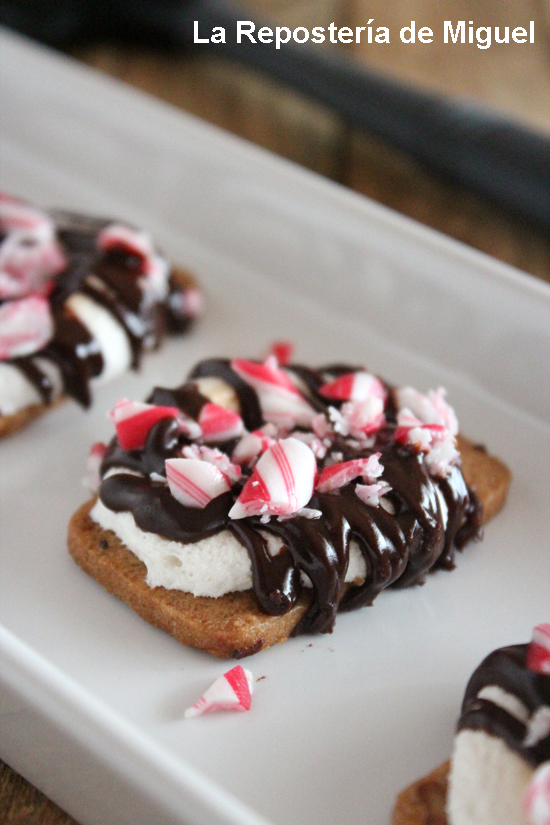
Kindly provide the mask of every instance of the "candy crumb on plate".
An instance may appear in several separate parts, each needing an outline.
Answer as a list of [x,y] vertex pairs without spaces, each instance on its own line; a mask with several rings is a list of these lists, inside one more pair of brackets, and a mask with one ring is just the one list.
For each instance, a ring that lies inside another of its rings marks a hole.
[[193,718],[207,713],[219,711],[246,711],[250,709],[253,689],[253,677],[251,671],[244,669],[241,665],[237,665],[218,678],[214,682],[194,705],[185,711],[184,718]]

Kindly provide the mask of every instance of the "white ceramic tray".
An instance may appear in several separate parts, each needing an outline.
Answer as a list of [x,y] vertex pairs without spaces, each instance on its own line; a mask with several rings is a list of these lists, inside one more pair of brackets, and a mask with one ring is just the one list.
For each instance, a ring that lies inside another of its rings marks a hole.
[[[5,34],[1,40],[3,125],[0,148],[4,189],[34,201],[125,218],[150,227],[172,258],[195,268],[208,292],[208,312],[189,338],[173,342],[146,361],[143,370],[101,390],[88,414],[69,402],[0,445],[1,547],[0,618],[0,755],[85,825],[141,825],[183,823],[302,825],[386,823],[397,791],[447,758],[462,692],[472,668],[494,647],[528,639],[533,625],[548,618],[549,455],[548,388],[550,291],[546,286],[302,170],[69,61]],[[225,667],[223,662],[183,647],[145,623],[78,569],[65,551],[66,523],[86,494],[80,483],[90,443],[110,436],[105,413],[119,396],[144,398],[154,383],[177,384],[197,359],[213,355],[260,356],[274,338],[293,339],[298,359],[315,364],[337,359],[363,362],[392,381],[426,388],[446,384],[465,433],[486,444],[513,467],[514,480],[507,509],[487,528],[484,543],[466,548],[454,573],[438,572],[421,588],[382,594],[372,608],[340,616],[332,636],[299,637],[247,660],[257,684],[251,712],[183,720],[183,711]]]

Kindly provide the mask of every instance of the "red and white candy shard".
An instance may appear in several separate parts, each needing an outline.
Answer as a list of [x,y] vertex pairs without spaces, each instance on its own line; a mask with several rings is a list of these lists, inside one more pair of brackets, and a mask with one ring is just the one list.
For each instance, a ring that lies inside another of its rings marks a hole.
[[216,680],[193,706],[185,711],[184,718],[194,718],[210,712],[223,711],[246,711],[250,709],[253,689],[253,677],[250,671],[238,665],[224,674]]
[[431,474],[440,477],[447,477],[451,471],[452,467],[458,463],[460,455],[456,447],[456,440],[449,430],[441,424],[423,424],[407,407],[399,411],[397,418],[397,427],[394,433],[394,437],[396,441],[426,454],[426,464]]
[[385,424],[384,407],[384,401],[380,398],[373,396],[363,401],[354,401],[346,402],[339,411],[333,407],[329,407],[329,415],[335,431],[346,437],[350,436],[361,441],[377,432]]
[[203,440],[207,443],[219,443],[239,437],[242,433],[244,428],[243,422],[241,416],[237,413],[224,407],[208,402],[202,409],[199,415],[198,422],[201,428]]
[[51,290],[51,278],[66,268],[67,262],[56,237],[55,224],[48,215],[6,195],[0,195],[0,231],[5,237],[0,246],[0,298],[17,298],[32,294],[48,295]]
[[343,374],[331,382],[323,385],[319,390],[320,394],[326,398],[345,401],[364,401],[372,397],[380,398],[384,402],[387,397],[387,391],[384,385],[379,378],[365,371],[358,371]]
[[325,467],[322,471],[319,478],[316,489],[322,493],[330,493],[348,484],[356,478],[360,477],[365,481],[372,483],[383,473],[383,467],[379,461],[381,453],[377,453],[365,458],[361,458],[334,464]]
[[161,419],[170,417],[179,418],[180,412],[177,407],[163,406],[158,406],[144,403],[121,399],[115,405],[109,416],[115,426],[120,446],[125,450],[133,450],[142,448],[145,444],[150,429]]
[[231,363],[231,368],[250,386],[257,392],[263,415],[266,420],[272,422],[281,427],[309,426],[316,413],[297,388],[284,370],[279,369],[276,358],[271,356],[262,364],[242,359],[234,359]]
[[182,448],[182,457],[196,459],[208,462],[215,466],[233,482],[237,481],[241,476],[241,469],[239,465],[232,463],[227,455],[216,448],[210,448],[202,445],[190,444]]
[[254,515],[293,515],[307,505],[312,495],[317,473],[316,460],[310,448],[299,440],[291,437],[279,441],[267,450],[260,458],[229,514],[231,519],[238,519]]
[[[237,444],[233,453],[232,459],[239,464],[249,465],[268,449],[276,443],[276,439],[272,435],[276,435],[277,431],[274,425],[267,425],[263,428],[245,434]],[[271,427],[272,431],[266,428]]]
[[290,342],[286,341],[275,341],[271,346],[267,356],[274,356],[279,366],[284,366],[291,363],[294,349],[294,345]]
[[534,773],[524,801],[524,809],[529,825],[550,825],[550,760],[540,764]]
[[20,299],[8,301],[0,306],[0,360],[4,360],[31,355],[44,347],[52,337],[54,332],[54,324],[48,301],[43,297],[35,295]]
[[531,643],[529,644],[526,663],[528,668],[544,674],[550,674],[550,624],[546,623],[538,625],[534,628]]
[[382,480],[369,485],[356,484],[355,493],[363,503],[373,507],[378,507],[380,503],[381,498],[391,491],[391,486],[385,481]]
[[106,452],[106,445],[101,442],[95,442],[91,448],[87,459],[86,468],[86,475],[82,483],[86,486],[91,493],[97,493],[99,489],[101,481],[100,467]]
[[445,400],[446,392],[442,387],[435,391],[431,390],[425,395],[410,387],[396,389],[396,397],[399,410],[407,408],[422,424],[436,424],[441,425],[453,435],[458,434],[458,420],[452,407]]
[[194,508],[205,508],[213,499],[232,489],[229,477],[212,463],[200,459],[186,458],[172,458],[165,461],[166,476],[171,495],[184,506]]

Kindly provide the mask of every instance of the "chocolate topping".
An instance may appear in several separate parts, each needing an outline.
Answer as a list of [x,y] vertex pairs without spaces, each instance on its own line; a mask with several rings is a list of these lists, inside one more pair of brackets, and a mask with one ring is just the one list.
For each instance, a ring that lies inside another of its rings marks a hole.
[[483,687],[496,686],[520,700],[531,716],[540,708],[544,706],[550,708],[550,676],[528,668],[526,664],[528,644],[520,644],[499,649],[487,656],[473,674],[467,686],[457,729],[481,730],[504,740],[506,744],[531,764],[536,766],[550,759],[550,731],[532,746],[526,746],[527,725],[493,702],[477,697]]
[[[189,441],[178,429],[175,419],[162,419],[151,428],[144,449],[124,452],[114,438],[102,463],[102,474],[115,467],[141,472],[143,477],[120,473],[103,480],[99,495],[105,506],[116,512],[130,511],[141,529],[181,542],[193,543],[227,528],[246,549],[251,559],[254,592],[261,610],[271,615],[280,615],[291,609],[301,595],[311,593],[310,606],[294,632],[331,632],[338,609],[349,610],[372,604],[378,593],[389,586],[402,587],[423,582],[428,571],[438,567],[452,568],[454,548],[480,536],[480,507],[474,494],[468,490],[458,466],[445,479],[430,476],[421,455],[393,441],[394,422],[386,425],[363,447],[354,440],[336,435],[325,459],[317,461],[319,473],[337,452],[347,461],[380,453],[384,480],[391,485],[386,507],[366,505],[355,493],[354,481],[331,493],[315,493],[307,506],[322,513],[318,519],[297,514],[289,518],[262,520],[257,516],[234,520],[227,515],[252,470],[242,467],[243,475],[230,491],[214,499],[203,509],[187,507],[177,502],[164,484],[148,480],[151,471],[165,476],[164,460],[178,456]],[[199,392],[193,378],[216,375],[233,387],[239,399],[241,414],[249,430],[264,425],[258,394],[231,369],[230,361],[214,359],[201,362],[191,373],[191,381],[174,390],[155,388],[148,402],[177,407],[196,420],[206,400]],[[351,371],[351,367],[324,368],[317,371],[289,365],[288,372],[299,376],[311,405],[326,412],[331,404],[317,392],[328,376]],[[355,541],[367,565],[365,582],[345,585],[351,541]],[[283,550],[273,557],[267,550],[266,533],[278,538]],[[230,458],[236,442],[218,445]],[[437,488],[447,504],[446,528]],[[303,588],[301,574],[307,575],[313,587]]]

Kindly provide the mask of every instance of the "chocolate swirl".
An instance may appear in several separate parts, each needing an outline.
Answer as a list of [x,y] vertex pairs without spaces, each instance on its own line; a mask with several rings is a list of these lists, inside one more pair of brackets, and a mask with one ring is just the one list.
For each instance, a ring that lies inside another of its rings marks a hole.
[[481,730],[491,735],[503,739],[506,744],[531,764],[536,766],[550,759],[550,731],[533,744],[526,744],[528,729],[527,724],[498,705],[485,698],[477,698],[483,687],[495,686],[520,700],[531,718],[541,707],[547,707],[550,714],[550,676],[528,668],[526,664],[528,644],[519,644],[498,649],[487,656],[473,674],[467,686],[457,729]]
[[[109,446],[102,465],[102,474],[115,467],[140,472],[140,476],[118,473],[103,480],[99,495],[106,507],[116,512],[131,511],[139,528],[182,543],[194,542],[228,529],[246,549],[251,559],[254,592],[261,610],[273,616],[289,611],[302,592],[302,574],[308,577],[312,585],[310,606],[294,632],[331,632],[338,609],[349,610],[368,605],[387,587],[403,587],[423,582],[428,571],[441,567],[452,569],[455,549],[480,536],[480,506],[474,494],[468,490],[458,466],[444,479],[430,476],[422,458],[410,449],[399,445],[392,437],[395,427],[395,407],[391,392],[385,410],[387,423],[366,447],[336,434],[326,458],[317,462],[319,473],[336,452],[346,461],[380,452],[384,478],[391,486],[386,506],[370,507],[357,498],[353,481],[334,493],[315,493],[308,506],[321,512],[321,517],[312,520],[298,514],[282,521],[274,517],[264,524],[257,515],[234,521],[227,516],[251,471],[243,467],[243,475],[229,492],[212,500],[204,509],[186,507],[173,498],[165,484],[149,480],[150,473],[165,475],[164,460],[180,455],[182,446],[189,443],[172,417],[159,421],[150,431],[143,450],[123,451],[115,438]],[[213,359],[201,362],[191,373],[191,379],[216,376],[232,386],[238,397],[242,416],[249,430],[265,424],[257,394],[232,369],[229,361]],[[354,369],[339,365],[315,370],[295,365],[287,368],[300,382],[312,407],[326,412],[330,405],[318,390],[329,378]],[[148,400],[152,403],[177,407],[196,420],[206,400],[193,380],[174,390],[156,388]],[[363,583],[344,584],[349,562],[351,541],[355,541],[364,559],[367,573]],[[266,534],[276,536],[284,549],[273,557],[268,551]],[[234,441],[218,446],[229,456],[233,455]],[[444,520],[440,494],[449,510]]]

